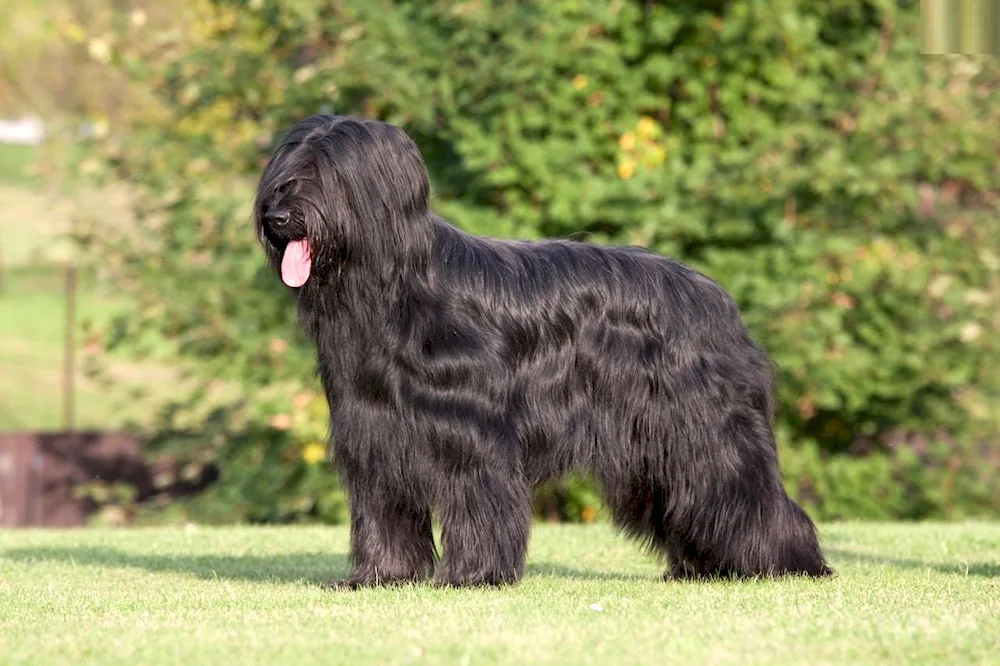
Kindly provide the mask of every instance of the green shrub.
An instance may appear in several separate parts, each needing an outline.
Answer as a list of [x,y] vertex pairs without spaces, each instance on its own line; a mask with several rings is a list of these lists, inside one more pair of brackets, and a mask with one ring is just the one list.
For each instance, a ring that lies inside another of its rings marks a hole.
[[[747,323],[781,368],[779,434],[783,467],[790,490],[822,518],[912,518],[1000,513],[1000,494],[988,481],[1000,468],[997,418],[1000,272],[997,63],[982,58],[919,58],[916,3],[887,0],[742,0],[695,3],[577,0],[521,2],[203,1],[194,4],[187,30],[159,40],[137,34],[121,41],[113,62],[158,95],[158,107],[101,143],[104,172],[129,181],[137,193],[138,226],[120,235],[97,229],[87,238],[103,266],[129,285],[139,305],[123,320],[118,341],[128,345],[150,329],[170,338],[181,358],[205,375],[243,382],[251,395],[266,385],[308,384],[310,351],[295,331],[293,307],[262,261],[248,219],[249,186],[284,127],[322,109],[380,117],[403,125],[420,143],[431,171],[437,211],[471,232],[531,238],[556,236],[645,245],[690,262],[722,283],[742,306]],[[301,515],[291,497],[320,497],[307,478],[270,470],[300,445],[295,432],[240,443],[238,469],[229,435],[240,428],[225,420],[219,438],[179,447],[230,466],[214,496],[229,495],[239,517],[281,520]],[[565,513],[593,516],[593,488],[576,483]]]

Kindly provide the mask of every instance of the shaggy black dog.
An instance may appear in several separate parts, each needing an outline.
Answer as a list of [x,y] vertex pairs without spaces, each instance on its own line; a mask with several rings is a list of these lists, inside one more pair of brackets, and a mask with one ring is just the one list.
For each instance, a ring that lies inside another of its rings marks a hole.
[[429,177],[417,145],[395,125],[357,118],[322,115],[303,120],[285,137],[263,172],[255,203],[256,231],[270,261],[296,293],[302,324],[317,346],[319,372],[331,410],[332,452],[350,500],[352,570],[348,578],[330,585],[352,587],[423,579],[433,573],[437,556],[432,530],[432,509],[441,517],[443,552],[434,580],[444,585],[511,584],[523,575],[530,528],[530,495],[534,485],[573,470],[591,471],[601,484],[616,524],[668,558],[673,577],[829,574],[811,520],[783,491],[772,427],[772,367],[766,353],[752,341],[731,298],[715,282],[684,265],[641,249],[558,241],[532,242],[503,241],[467,235],[429,212]]

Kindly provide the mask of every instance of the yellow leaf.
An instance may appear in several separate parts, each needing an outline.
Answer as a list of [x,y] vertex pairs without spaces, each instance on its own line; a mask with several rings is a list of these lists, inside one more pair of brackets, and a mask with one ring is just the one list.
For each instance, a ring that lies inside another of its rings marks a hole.
[[76,43],[84,41],[86,34],[84,30],[77,24],[72,22],[67,24],[63,28],[63,33],[69,41]]
[[587,87],[588,83],[589,83],[588,79],[585,75],[579,74],[573,78],[572,83],[573,88],[577,90],[581,90]]
[[107,118],[98,118],[93,123],[93,133],[95,138],[101,139],[106,137],[109,132],[109,124]]
[[964,342],[971,342],[979,338],[982,332],[982,326],[975,322],[969,322],[963,326],[960,332],[960,339]]
[[311,64],[298,69],[294,74],[293,77],[297,84],[303,84],[315,76],[317,72],[317,68]]
[[307,445],[303,448],[302,455],[303,460],[310,464],[317,464],[321,462],[325,459],[325,448],[323,444],[316,442],[314,442]]
[[618,175],[624,180],[628,180],[634,175],[635,169],[635,163],[629,159],[619,164],[618,169]]
[[651,136],[656,132],[657,124],[655,120],[647,116],[643,116],[639,121],[637,125],[637,131],[640,137],[646,138]]
[[88,52],[92,59],[105,64],[109,62],[111,58],[111,46],[107,39],[99,38],[93,38],[88,43]]

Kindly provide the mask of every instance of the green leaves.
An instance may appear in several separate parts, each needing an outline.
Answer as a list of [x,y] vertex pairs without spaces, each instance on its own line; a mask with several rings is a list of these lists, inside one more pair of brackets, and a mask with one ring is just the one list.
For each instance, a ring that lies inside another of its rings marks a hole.
[[[996,300],[1000,295],[998,267],[1000,174],[995,167],[1000,109],[1000,74],[994,61],[919,58],[913,2],[735,0],[726,3],[554,2],[397,2],[361,0],[250,1],[201,0],[189,31],[161,59],[144,43],[122,45],[122,63],[156,94],[156,110],[105,141],[107,166],[129,181],[148,215],[123,234],[102,230],[94,251],[135,295],[142,315],[122,322],[125,343],[157,330],[176,344],[177,354],[206,373],[243,382],[249,392],[281,382],[304,383],[312,351],[297,337],[293,307],[257,250],[248,215],[253,183],[282,128],[317,110],[374,115],[402,124],[420,143],[433,179],[436,210],[473,233],[532,238],[555,236],[647,245],[695,264],[732,291],[754,335],[770,350],[782,371],[779,420],[784,460],[808,470],[814,507],[830,516],[946,515],[955,497],[932,492],[914,508],[898,485],[913,466],[885,448],[891,433],[947,432],[945,453],[921,453],[921,484],[942,484],[944,458],[970,460],[975,441],[997,441],[1000,349]],[[290,492],[301,508],[306,476],[285,479],[267,492]],[[847,459],[843,451],[866,436],[881,455]],[[274,440],[280,453],[301,446],[295,428]],[[257,507],[243,481],[227,475],[232,491]],[[261,515],[290,516],[294,509],[274,502]],[[976,506],[1000,510],[1000,499],[979,494]],[[273,338],[290,343],[280,355],[270,350]]]

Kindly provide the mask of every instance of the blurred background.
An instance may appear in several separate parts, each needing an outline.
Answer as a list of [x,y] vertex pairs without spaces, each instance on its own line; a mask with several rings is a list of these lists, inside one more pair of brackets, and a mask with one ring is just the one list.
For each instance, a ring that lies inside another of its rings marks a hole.
[[[293,303],[257,248],[250,217],[252,190],[270,151],[287,127],[313,112],[361,114],[399,124],[418,141],[431,172],[435,211],[472,233],[524,238],[560,237],[649,247],[691,263],[727,287],[780,368],[779,458],[789,491],[819,520],[918,520],[1000,516],[1000,66],[995,56],[922,54],[921,36],[940,34],[921,24],[920,3],[900,0],[708,0],[704,2],[609,0],[0,0],[0,525],[142,524],[172,522],[346,522],[346,503],[325,461],[326,407],[312,373],[312,350],[298,332]],[[575,478],[538,490],[538,519],[592,522],[605,516],[596,491],[587,478]],[[978,21],[950,21],[971,30],[998,25],[988,12]]]

